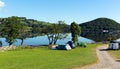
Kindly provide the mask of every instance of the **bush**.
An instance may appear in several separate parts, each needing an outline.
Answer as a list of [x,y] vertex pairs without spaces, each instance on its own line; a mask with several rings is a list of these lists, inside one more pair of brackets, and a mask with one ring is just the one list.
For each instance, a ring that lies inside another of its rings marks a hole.
[[84,48],[88,45],[84,42],[82,42],[78,44],[80,47],[84,47]]

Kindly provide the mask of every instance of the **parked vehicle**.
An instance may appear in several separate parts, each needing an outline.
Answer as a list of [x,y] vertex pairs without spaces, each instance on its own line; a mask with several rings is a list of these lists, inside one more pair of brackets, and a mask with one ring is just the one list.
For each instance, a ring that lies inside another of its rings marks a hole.
[[116,41],[110,41],[109,48],[107,49],[111,49],[116,50],[120,49],[120,42]]

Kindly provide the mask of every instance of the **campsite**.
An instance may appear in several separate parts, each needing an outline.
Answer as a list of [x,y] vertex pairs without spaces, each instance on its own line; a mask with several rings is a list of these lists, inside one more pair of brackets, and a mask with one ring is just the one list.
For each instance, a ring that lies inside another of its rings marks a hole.
[[119,12],[120,14],[120,0],[33,0],[0,0],[0,69],[120,69],[120,18]]

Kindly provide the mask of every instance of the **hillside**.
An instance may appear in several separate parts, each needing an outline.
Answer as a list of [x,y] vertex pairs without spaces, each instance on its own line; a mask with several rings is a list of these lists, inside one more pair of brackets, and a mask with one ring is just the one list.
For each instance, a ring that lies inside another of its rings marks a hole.
[[[39,21],[34,19],[28,19],[25,17],[18,17],[21,22],[22,23],[23,23],[32,28],[32,33],[35,34],[40,32],[38,31],[42,30],[40,29],[46,27],[48,25],[54,24],[52,23],[47,22],[43,21]],[[68,33],[69,31],[69,25],[65,24],[61,24],[64,26],[63,30]],[[3,22],[8,21],[6,19],[8,18],[0,18],[0,24],[5,23]],[[9,16],[9,18],[10,18],[10,17]],[[57,24],[57,23],[56,22],[56,24]]]
[[[111,19],[105,18],[99,18],[88,22],[87,22],[80,24],[81,28],[82,28],[82,32],[81,36],[86,37],[92,39],[96,41],[105,41],[112,39],[113,39],[112,35],[114,35],[110,33],[117,32],[120,30],[120,24],[115,21]],[[102,40],[101,39],[102,37]]]

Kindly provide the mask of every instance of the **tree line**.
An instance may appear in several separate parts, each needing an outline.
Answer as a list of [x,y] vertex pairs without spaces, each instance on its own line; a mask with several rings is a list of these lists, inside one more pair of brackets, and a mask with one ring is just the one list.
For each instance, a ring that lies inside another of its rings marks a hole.
[[57,44],[55,43],[59,40],[57,39],[63,39],[67,37],[66,33],[71,33],[72,38],[71,40],[75,43],[79,42],[78,41],[78,36],[80,36],[80,35],[87,38],[92,39],[98,42],[104,41],[108,41],[116,39],[120,37],[119,32],[120,34],[120,24],[115,21],[111,19],[105,18],[98,18],[94,20],[87,22],[78,25],[77,23],[73,22],[72,21],[71,25],[67,25],[64,21],[59,21],[55,23],[52,23],[41,21],[36,20],[32,19],[28,19],[24,17],[11,16],[13,17],[4,18],[0,18],[0,37],[6,38],[6,42],[8,42],[10,46],[11,45],[17,40],[15,39],[20,39],[21,41],[21,45],[23,45],[24,40],[27,38],[38,36],[46,35],[49,41],[49,44]]
[[[23,45],[24,39],[26,39],[28,37],[32,37],[42,35],[46,35],[48,37],[49,43],[50,44],[56,44],[56,43],[58,39],[62,39],[66,38],[67,34],[66,36],[66,33],[70,33],[71,32],[70,29],[71,31],[70,27],[72,26],[66,24],[64,21],[59,21],[56,23],[51,23],[42,21],[38,21],[33,19],[28,19],[24,17],[23,17],[11,16],[13,17],[4,18],[0,18],[0,36],[6,38],[6,42],[8,42],[10,46],[11,45],[17,40],[15,39],[20,39],[21,41],[21,46]],[[73,40],[73,41],[77,41],[75,39],[77,39],[76,36],[73,36],[73,38],[76,38],[74,39]],[[77,25],[74,21],[73,23],[73,27],[75,23]],[[75,34],[77,33],[72,33]]]

